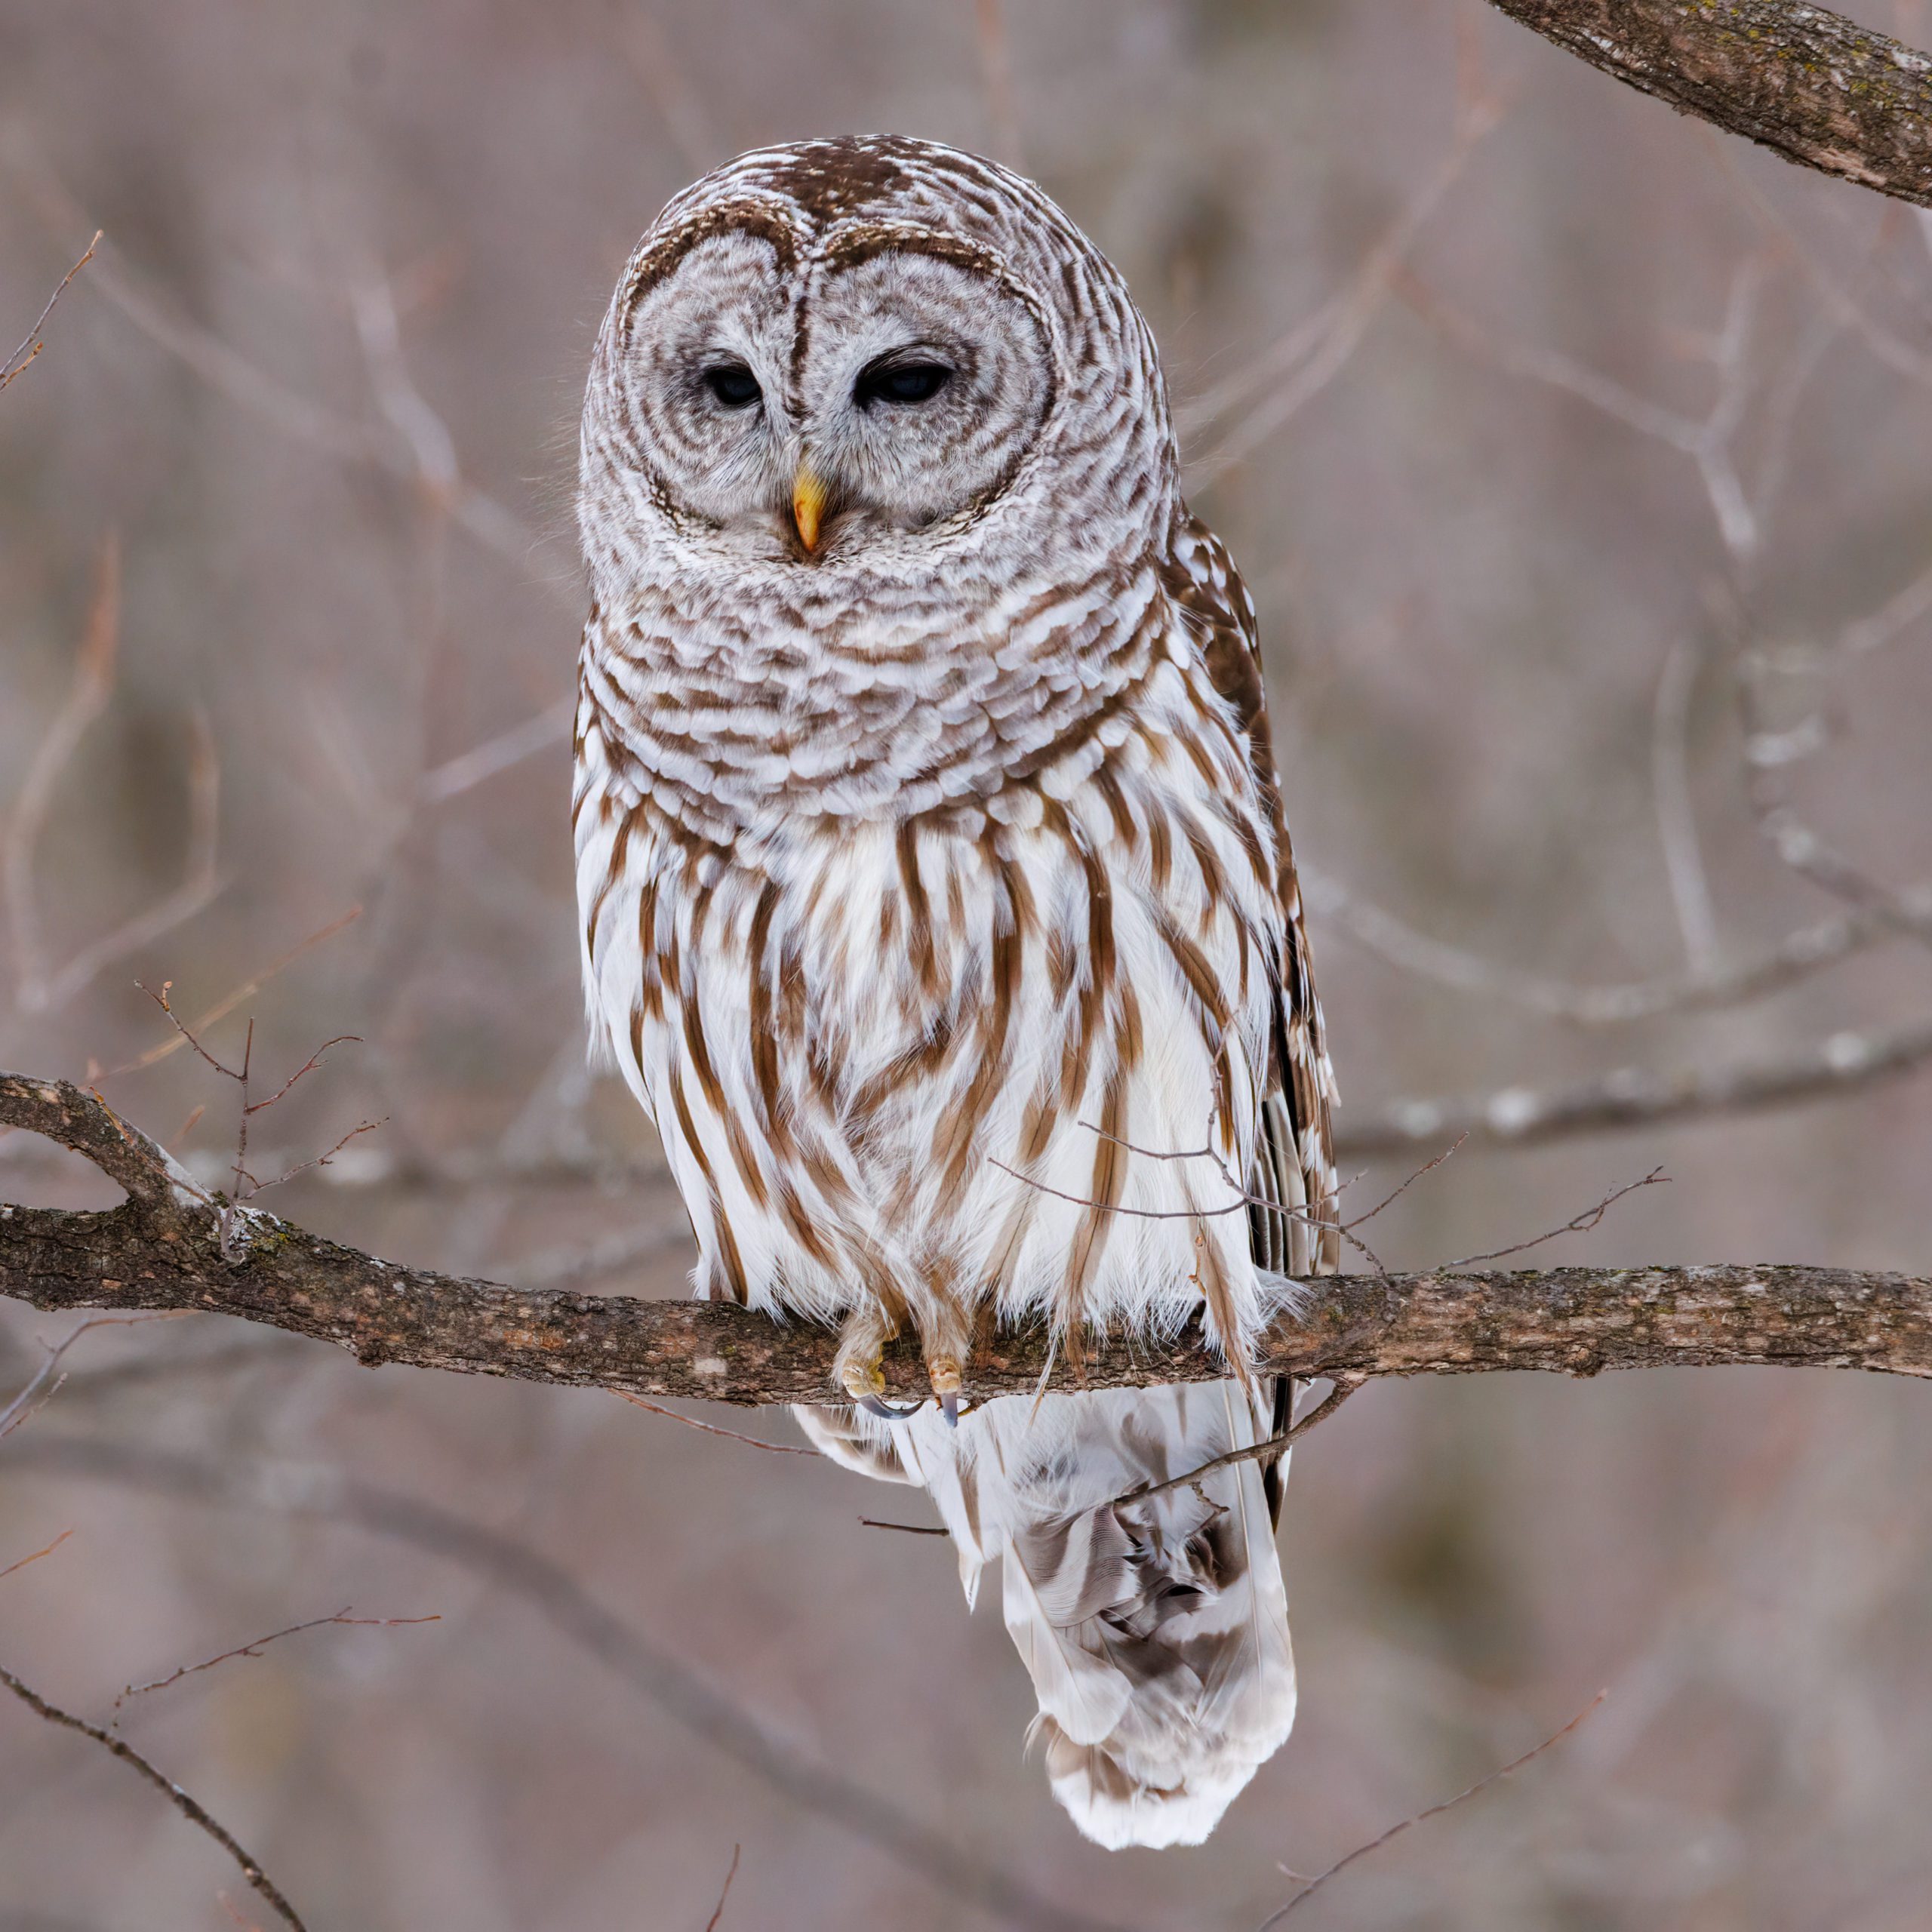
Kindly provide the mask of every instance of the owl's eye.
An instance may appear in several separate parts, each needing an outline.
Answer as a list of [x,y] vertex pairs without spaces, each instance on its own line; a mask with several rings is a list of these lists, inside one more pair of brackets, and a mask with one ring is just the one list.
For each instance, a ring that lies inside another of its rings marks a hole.
[[758,401],[761,393],[759,384],[748,367],[740,361],[732,361],[714,365],[703,371],[704,383],[718,402],[728,410],[743,409]]
[[854,398],[862,408],[878,402],[914,405],[928,401],[943,388],[954,372],[946,365],[930,361],[899,361],[882,358],[862,371],[855,386]]

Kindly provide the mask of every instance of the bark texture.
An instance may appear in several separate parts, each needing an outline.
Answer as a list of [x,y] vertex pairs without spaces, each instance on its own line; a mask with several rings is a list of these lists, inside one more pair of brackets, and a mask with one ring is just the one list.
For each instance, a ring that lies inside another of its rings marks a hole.
[[[830,1401],[836,1335],[724,1306],[525,1290],[402,1266],[331,1241],[265,1212],[231,1208],[196,1187],[158,1147],[92,1094],[65,1082],[0,1073],[0,1123],[46,1136],[85,1155],[128,1191],[119,1207],[94,1213],[0,1205],[0,1293],[45,1309],[201,1309],[263,1323],[346,1347],[361,1360],[745,1404]],[[1265,1366],[1272,1371],[1351,1377],[1537,1368],[1585,1376],[1611,1368],[1746,1364],[1854,1367],[1932,1377],[1932,1279],[1796,1265],[1719,1266],[1345,1275],[1324,1281],[1306,1319],[1278,1324],[1267,1338]],[[1174,1342],[1091,1347],[1081,1371],[1088,1386],[1141,1386],[1207,1378],[1226,1371],[1191,1334]],[[980,1396],[1031,1390],[1048,1366],[1048,1338],[1038,1327],[999,1331],[983,1324],[968,1370],[969,1392]],[[901,1343],[888,1355],[888,1382],[902,1395],[921,1388],[916,1349]],[[1076,1384],[1063,1361],[1057,1386]]]
[[1500,10],[1617,78],[1795,162],[1923,206],[1932,206],[1932,58],[1823,8],[1780,0],[1491,0]]

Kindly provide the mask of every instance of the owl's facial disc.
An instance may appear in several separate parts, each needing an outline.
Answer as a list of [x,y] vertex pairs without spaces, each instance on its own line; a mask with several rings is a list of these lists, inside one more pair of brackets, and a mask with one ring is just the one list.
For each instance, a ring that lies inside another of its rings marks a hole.
[[638,300],[629,321],[631,396],[645,461],[688,536],[745,561],[822,561],[860,558],[869,546],[971,518],[1001,493],[1034,444],[1053,398],[1052,361],[1043,328],[1027,303],[992,274],[909,245],[841,260],[835,250],[794,265],[764,236],[741,229],[700,242]]

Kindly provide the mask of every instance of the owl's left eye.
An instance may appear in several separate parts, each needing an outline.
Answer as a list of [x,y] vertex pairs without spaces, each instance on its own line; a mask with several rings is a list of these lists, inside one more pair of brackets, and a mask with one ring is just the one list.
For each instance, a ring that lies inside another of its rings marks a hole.
[[862,408],[875,403],[917,404],[929,400],[946,386],[954,371],[944,364],[927,359],[912,361],[881,358],[862,371],[854,387],[854,399]]

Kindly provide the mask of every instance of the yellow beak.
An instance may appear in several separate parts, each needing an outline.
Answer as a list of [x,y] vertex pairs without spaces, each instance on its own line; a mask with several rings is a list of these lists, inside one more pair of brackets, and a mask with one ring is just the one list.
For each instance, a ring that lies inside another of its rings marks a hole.
[[805,460],[801,460],[795,478],[792,501],[795,523],[801,543],[808,553],[817,547],[821,521],[829,495],[827,486]]

